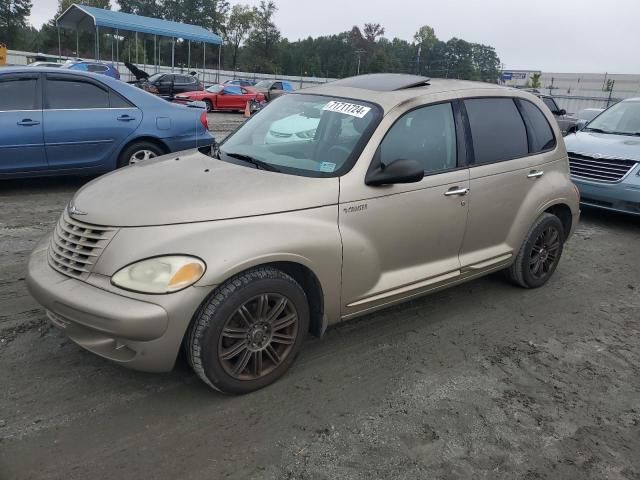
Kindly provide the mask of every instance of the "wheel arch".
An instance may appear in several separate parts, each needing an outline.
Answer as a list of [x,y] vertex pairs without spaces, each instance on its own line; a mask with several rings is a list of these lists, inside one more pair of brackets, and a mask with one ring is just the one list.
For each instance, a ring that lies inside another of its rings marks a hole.
[[123,151],[133,144],[140,142],[149,142],[155,144],[163,150],[163,154],[167,154],[171,151],[167,144],[159,138],[149,135],[142,135],[128,140],[120,149],[118,153],[118,159]]
[[573,216],[571,209],[567,204],[559,202],[546,207],[542,213],[549,213],[559,218],[563,226],[565,241],[570,235],[572,230]]

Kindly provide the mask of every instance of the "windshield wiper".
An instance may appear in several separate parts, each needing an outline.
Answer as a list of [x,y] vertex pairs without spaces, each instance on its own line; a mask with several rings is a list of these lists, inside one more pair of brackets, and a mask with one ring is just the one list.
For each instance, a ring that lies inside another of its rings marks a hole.
[[220,151],[224,154],[228,156],[236,159],[241,160],[254,165],[258,168],[268,171],[276,172],[280,172],[280,170],[272,165],[266,162],[257,159],[248,155],[240,154],[241,153],[228,152]]
[[589,131],[597,133],[611,134],[612,132],[607,131],[597,128],[590,127],[586,127],[581,130],[583,131]]

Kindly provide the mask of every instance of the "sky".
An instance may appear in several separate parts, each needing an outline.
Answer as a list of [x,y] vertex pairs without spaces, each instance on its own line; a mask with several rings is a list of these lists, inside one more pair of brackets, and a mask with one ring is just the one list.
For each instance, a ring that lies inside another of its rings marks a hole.
[[[640,56],[637,51],[640,44],[640,0],[538,0],[534,3],[508,0],[396,0],[392,2],[379,0],[275,0],[278,7],[275,22],[285,37],[294,40],[311,36],[327,35],[348,30],[354,25],[379,22],[385,29],[385,37],[410,40],[419,27],[426,24],[433,27],[438,38],[445,41],[453,37],[493,46],[496,50],[505,69],[541,70],[545,72],[614,73],[640,73]],[[57,0],[34,0],[30,22],[37,27],[51,19],[57,9]],[[246,0],[241,2],[256,6],[260,0]]]

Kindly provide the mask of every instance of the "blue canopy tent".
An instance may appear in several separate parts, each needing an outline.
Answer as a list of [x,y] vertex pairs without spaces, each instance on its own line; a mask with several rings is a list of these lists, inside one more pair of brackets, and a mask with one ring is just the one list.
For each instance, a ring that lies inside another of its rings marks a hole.
[[[137,43],[137,37],[138,33],[154,35],[154,66],[159,55],[157,51],[158,37],[168,37],[172,39],[172,54],[171,69],[175,68],[175,39],[181,39],[189,42],[189,58],[188,62],[190,67],[190,42],[201,42],[203,46],[203,76],[206,62],[205,44],[218,45],[218,78],[219,76],[222,38],[200,26],[159,19],[92,7],[83,5],[73,4],[55,20],[58,28],[59,53],[61,57],[60,38],[59,32],[60,28],[76,30],[76,46],[78,42],[78,31],[84,31],[95,32],[95,44],[96,60],[100,60],[100,30],[106,30],[112,32],[112,62],[113,60],[113,35],[118,36],[120,31],[136,32],[136,57],[138,52]],[[119,52],[116,48],[116,62],[119,62]]]

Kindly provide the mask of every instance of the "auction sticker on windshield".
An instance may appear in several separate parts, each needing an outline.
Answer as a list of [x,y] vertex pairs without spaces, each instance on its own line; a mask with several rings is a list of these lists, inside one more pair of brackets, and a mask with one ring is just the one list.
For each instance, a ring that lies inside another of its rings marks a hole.
[[340,113],[353,116],[359,118],[363,118],[372,108],[361,105],[343,102],[335,101],[331,101],[324,106],[322,110]]

